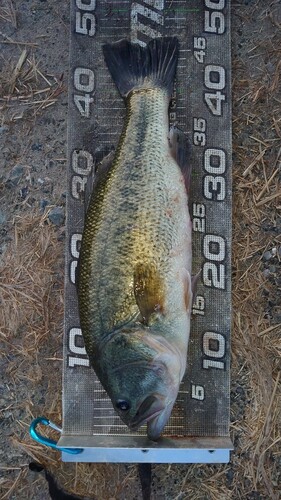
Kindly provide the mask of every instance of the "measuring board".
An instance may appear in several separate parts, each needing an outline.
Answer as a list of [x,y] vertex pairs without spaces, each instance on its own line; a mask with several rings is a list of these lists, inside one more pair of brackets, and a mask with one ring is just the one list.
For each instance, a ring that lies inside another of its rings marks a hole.
[[[232,445],[229,436],[229,408],[231,289],[231,145],[230,4],[229,0],[149,0],[143,1],[71,0],[70,80],[69,85],[67,226],[63,402],[63,431],[58,446],[85,448],[80,455],[61,454],[64,461],[111,462],[182,462],[186,463],[227,462]],[[170,107],[170,121],[185,132],[190,142],[190,161],[193,167],[190,207],[193,224],[193,274],[201,270],[197,296],[193,308],[191,335],[189,344],[187,368],[172,415],[158,443],[147,440],[145,427],[132,433],[119,418],[89,363],[79,325],[75,277],[85,213],[84,194],[88,177],[101,159],[116,148],[125,116],[125,105],[116,88],[103,59],[102,44],[126,38],[144,45],[152,38],[162,36],[178,36],[180,49],[174,95]]]

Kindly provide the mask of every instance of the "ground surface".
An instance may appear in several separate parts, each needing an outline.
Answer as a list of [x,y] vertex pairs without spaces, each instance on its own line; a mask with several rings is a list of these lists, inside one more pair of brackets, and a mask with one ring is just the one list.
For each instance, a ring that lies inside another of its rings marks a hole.
[[[2,0],[0,7],[0,148],[0,267],[0,339],[1,343],[0,420],[1,424],[0,477],[0,494],[2,499],[49,499],[48,488],[42,475],[29,471],[28,464],[34,459],[47,465],[67,491],[102,499],[140,499],[141,495],[135,466],[127,465],[61,464],[58,454],[36,445],[28,436],[28,426],[33,417],[44,414],[60,423],[63,289],[64,214],[66,180],[66,135],[69,3],[52,0]],[[280,338],[281,328],[280,287],[281,231],[280,212],[281,106],[280,83],[281,59],[281,9],[278,1],[244,1],[233,2],[232,10],[233,54],[233,143],[234,154],[233,277],[232,406],[231,432],[235,448],[230,465],[222,466],[157,465],[153,469],[153,499],[278,499],[280,494],[281,447],[280,418]]]

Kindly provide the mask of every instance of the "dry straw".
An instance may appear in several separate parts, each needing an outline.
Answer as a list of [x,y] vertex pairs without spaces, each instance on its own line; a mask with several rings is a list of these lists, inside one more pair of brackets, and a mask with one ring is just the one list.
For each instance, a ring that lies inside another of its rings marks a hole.
[[[13,42],[18,48],[19,53],[18,58],[6,59],[3,54],[0,55],[2,68],[0,75],[0,106],[1,120],[2,124],[10,124],[29,117],[35,117],[43,111],[56,103],[61,93],[67,91],[63,82],[63,76],[46,75],[44,71],[40,68],[40,61],[36,60],[27,43],[24,48],[17,42]],[[5,38],[0,30],[0,40],[2,44]]]

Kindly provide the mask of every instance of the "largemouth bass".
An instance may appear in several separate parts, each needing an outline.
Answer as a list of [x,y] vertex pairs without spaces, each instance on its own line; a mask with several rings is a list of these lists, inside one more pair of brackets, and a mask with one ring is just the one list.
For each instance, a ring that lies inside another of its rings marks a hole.
[[109,70],[121,94],[125,98],[127,111],[125,122],[113,162],[98,168],[86,217],[80,252],[78,280],[78,293],[81,328],[90,362],[122,420],[133,430],[147,422],[147,434],[150,439],[158,439],[170,416],[186,366],[192,298],[191,259],[191,225],[188,207],[188,189],[190,172],[185,153],[185,139],[175,128],[169,134],[168,111],[178,58],[178,42],[176,38],[160,38],[151,41],[145,48],[125,40],[103,46],[104,57]]

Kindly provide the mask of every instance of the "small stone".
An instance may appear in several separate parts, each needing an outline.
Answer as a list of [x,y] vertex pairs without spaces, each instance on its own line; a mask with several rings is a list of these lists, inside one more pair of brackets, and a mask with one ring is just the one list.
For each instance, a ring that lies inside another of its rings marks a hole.
[[44,184],[44,180],[40,178],[39,179],[38,177],[37,182],[42,185]]
[[9,130],[9,127],[5,125],[1,126],[0,127],[0,134],[4,134],[3,133]]
[[270,265],[269,268],[270,273],[275,274],[276,272],[276,266],[274,265]]
[[[265,278],[268,278],[270,274],[270,273],[269,269],[264,269],[263,274]],[[268,295],[268,292],[267,293]]]
[[273,247],[271,251],[272,255],[275,256],[276,256],[277,252],[277,248],[275,247]]
[[281,322],[281,312],[280,314],[277,310],[276,313],[274,310],[273,323],[274,324],[280,324]]
[[4,241],[0,246],[0,256],[3,256],[5,253],[7,249],[7,245]]
[[233,469],[229,469],[226,474],[226,478],[229,484],[231,484],[233,480],[234,476],[234,472]]
[[25,180],[28,182],[30,183],[28,184],[32,184],[32,181],[30,172],[27,172],[29,173],[25,176]]
[[271,251],[266,251],[265,253],[264,251],[263,258],[263,259],[267,261],[271,259],[272,257],[272,255]]
[[48,200],[44,199],[42,199],[39,204],[40,210],[41,212],[45,212],[44,211],[46,207],[46,206],[50,205],[50,202]]
[[10,187],[18,185],[19,182],[24,173],[24,167],[21,165],[15,165],[11,170],[8,177],[6,184]]
[[7,219],[7,217],[4,211],[0,210],[0,224],[5,224],[5,223]]
[[240,395],[244,396],[245,394],[244,388],[242,386],[238,386],[236,389],[236,393],[240,394]]
[[37,143],[33,143],[31,147],[32,151],[41,151],[43,146],[41,145],[43,144]]
[[259,493],[258,491],[254,490],[250,492],[247,497],[250,500],[261,500],[262,498],[262,497]]
[[65,216],[64,209],[63,207],[54,207],[49,213],[48,217],[51,222],[57,226],[59,226],[63,224]]
[[51,194],[53,190],[53,185],[52,181],[48,178],[47,177],[43,179],[45,180],[44,181],[42,185],[41,183],[41,191],[45,194]]
[[24,199],[22,200],[26,199],[29,189],[28,191],[28,186],[26,186],[21,189],[20,190],[20,195],[21,199]]
[[266,68],[268,72],[272,75],[274,73],[276,69],[274,64],[270,61],[266,64]]
[[9,410],[3,412],[3,414],[4,418],[7,419],[12,417],[13,416],[13,412],[11,411],[7,411]]

